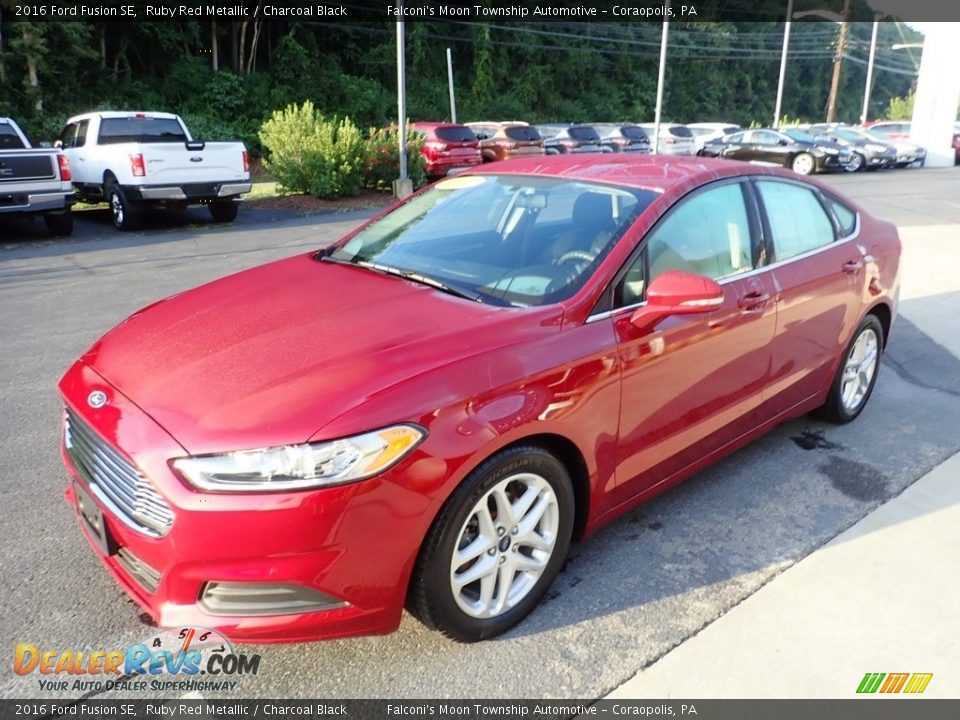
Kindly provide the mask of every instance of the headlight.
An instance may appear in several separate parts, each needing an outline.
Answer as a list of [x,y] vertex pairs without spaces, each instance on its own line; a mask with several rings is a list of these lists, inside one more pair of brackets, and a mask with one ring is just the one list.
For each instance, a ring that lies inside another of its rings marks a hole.
[[883,145],[872,144],[868,144],[864,146],[868,150],[872,152],[884,152],[887,148]]
[[190,483],[201,489],[218,492],[252,492],[294,490],[342,484],[366,479],[387,470],[412,451],[425,436],[425,431],[413,425],[399,425],[339,440],[235,452],[219,455],[179,458],[172,464]]

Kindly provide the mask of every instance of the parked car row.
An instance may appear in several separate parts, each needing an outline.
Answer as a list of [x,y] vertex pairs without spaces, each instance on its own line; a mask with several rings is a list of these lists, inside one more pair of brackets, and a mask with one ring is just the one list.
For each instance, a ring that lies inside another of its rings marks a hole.
[[[802,175],[833,170],[852,172],[925,163],[925,149],[894,133],[887,137],[884,128],[899,129],[905,123],[877,123],[870,129],[839,124],[800,125],[787,128],[742,128],[734,123],[704,122],[688,124],[661,123],[655,140],[657,153],[665,155],[695,155],[735,159],[759,164],[786,167]],[[422,151],[426,161],[428,177],[434,179],[483,163],[531,154],[545,155],[624,152],[651,153],[656,128],[654,123],[553,123],[534,125],[514,120],[469,122],[464,124],[442,123],[413,123],[412,129],[426,136]]]

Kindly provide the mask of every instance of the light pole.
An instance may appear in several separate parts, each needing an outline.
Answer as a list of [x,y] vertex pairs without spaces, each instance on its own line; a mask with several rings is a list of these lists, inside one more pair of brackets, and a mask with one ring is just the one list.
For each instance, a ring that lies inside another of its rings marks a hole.
[[785,26],[781,60],[779,75],[773,127],[778,129],[780,121],[785,78],[785,74],[788,52],[793,4],[793,0],[788,0],[787,12]]
[[860,124],[862,125],[867,121],[870,97],[872,88],[873,74],[876,48],[880,14],[875,17],[873,24],[865,89],[862,110],[860,117]]
[[[400,18],[396,23],[397,65],[398,106],[399,168],[399,177],[393,184],[394,195],[401,199],[412,194],[412,181],[408,178],[407,167],[406,119],[405,51],[405,34],[404,21]],[[398,0],[398,6],[402,7],[402,0]]]
[[456,123],[457,121],[454,86],[453,75],[452,53],[451,48],[447,47],[446,52],[448,79],[449,98],[451,115],[451,122]]
[[669,22],[668,18],[670,5],[670,0],[665,0],[664,7],[664,18],[663,22],[659,64],[654,127],[653,154],[659,154],[661,113],[665,74],[665,68]]

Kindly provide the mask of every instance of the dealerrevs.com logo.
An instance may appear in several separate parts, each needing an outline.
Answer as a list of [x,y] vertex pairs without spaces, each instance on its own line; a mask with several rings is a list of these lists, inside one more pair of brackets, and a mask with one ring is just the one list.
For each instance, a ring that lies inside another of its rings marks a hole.
[[13,669],[19,676],[38,674],[39,690],[92,692],[114,690],[163,692],[233,690],[239,683],[238,676],[255,675],[259,672],[261,655],[236,653],[229,640],[216,631],[200,627],[185,627],[160,631],[145,640],[122,649],[78,650],[50,650],[31,643],[20,643],[15,648]]

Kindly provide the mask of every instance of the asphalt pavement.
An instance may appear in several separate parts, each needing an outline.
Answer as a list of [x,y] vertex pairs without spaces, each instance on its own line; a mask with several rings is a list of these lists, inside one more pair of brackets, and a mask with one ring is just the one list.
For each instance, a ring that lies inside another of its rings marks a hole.
[[[857,422],[837,428],[805,417],[783,426],[608,527],[577,547],[543,604],[520,626],[501,638],[475,645],[454,644],[406,617],[399,631],[390,636],[296,645],[243,647],[262,656],[259,675],[243,678],[231,697],[465,697],[596,698],[604,695],[687,640],[960,450],[960,360],[903,316],[897,322],[873,398]],[[58,456],[60,405],[55,388],[59,376],[94,339],[136,309],[156,299],[246,267],[320,246],[351,229],[362,214],[346,216],[278,217],[259,223],[252,217],[233,226],[193,225],[127,235],[105,227],[68,241],[19,241],[0,249],[0,471],[3,514],[0,518],[0,647],[11,656],[16,643],[30,642],[52,649],[111,649],[152,637],[155,631],[92,555],[62,494],[66,477]],[[905,225],[960,224],[960,169],[830,175],[827,180],[880,216]],[[35,676],[20,677],[0,672],[0,697],[43,697]],[[389,543],[381,527],[370,531]]]

